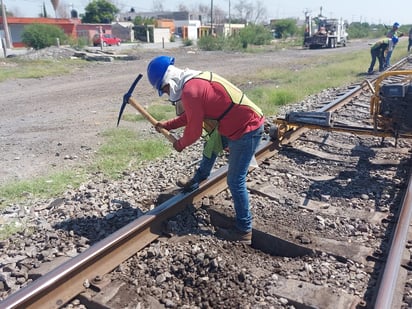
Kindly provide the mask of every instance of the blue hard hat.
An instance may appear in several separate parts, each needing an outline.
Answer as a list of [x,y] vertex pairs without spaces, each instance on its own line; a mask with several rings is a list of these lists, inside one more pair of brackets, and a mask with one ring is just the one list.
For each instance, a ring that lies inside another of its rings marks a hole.
[[162,82],[165,74],[169,66],[174,64],[175,59],[174,57],[164,56],[159,56],[153,59],[152,59],[148,66],[147,71],[148,78],[151,84],[154,88],[158,90],[159,95],[160,97],[163,93],[161,89],[162,87]]
[[399,28],[400,26],[401,25],[397,22],[396,21],[393,25],[393,27]]
[[392,41],[394,45],[398,43],[399,40],[397,36],[393,36],[392,39]]

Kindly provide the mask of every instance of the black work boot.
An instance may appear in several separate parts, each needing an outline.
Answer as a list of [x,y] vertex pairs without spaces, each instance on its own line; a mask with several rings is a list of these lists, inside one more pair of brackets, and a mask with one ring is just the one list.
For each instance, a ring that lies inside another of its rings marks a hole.
[[240,242],[247,245],[251,245],[252,243],[252,234],[251,230],[250,232],[241,231],[237,229],[228,229],[220,228],[216,231],[215,236],[218,238],[229,241]]
[[183,177],[183,178],[178,179],[176,183],[177,186],[183,189],[184,192],[189,192],[194,190],[198,188],[199,187],[199,183],[197,182],[192,178],[187,177]]

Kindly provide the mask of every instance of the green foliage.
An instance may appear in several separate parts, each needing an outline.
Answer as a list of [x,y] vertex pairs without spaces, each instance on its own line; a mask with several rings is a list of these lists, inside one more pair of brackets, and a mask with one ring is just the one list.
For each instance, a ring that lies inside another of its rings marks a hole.
[[273,37],[271,33],[270,30],[262,25],[258,25],[250,24],[244,28],[240,30],[239,35],[244,48],[246,48],[248,44],[259,45],[269,44]]
[[219,50],[223,50],[224,41],[222,37],[218,36],[216,37],[209,35],[208,35],[200,38],[197,42],[198,47],[203,50],[210,51]]
[[297,93],[288,89],[279,89],[271,87],[258,87],[250,91],[246,94],[255,102],[258,102],[259,107],[261,108],[265,115],[274,115],[278,113],[278,108],[285,105],[290,104],[297,101],[298,97]]
[[160,120],[164,120],[172,118],[176,116],[176,111],[175,107],[171,104],[153,104],[148,107],[148,111],[155,119]]
[[277,20],[272,23],[271,24],[272,29],[274,29],[276,39],[277,38],[285,38],[293,36],[299,32],[295,19],[280,19],[282,20]]
[[197,44],[200,49],[205,50],[211,51],[215,50],[242,50],[246,49],[250,45],[262,45],[269,44],[273,37],[270,30],[261,25],[255,25],[251,24],[240,30],[238,34],[226,38],[222,36],[206,36],[202,37],[198,40]]
[[[135,39],[145,42],[149,41],[150,42],[154,42],[154,38],[153,27],[151,26],[155,25],[156,21],[153,17],[149,18],[140,16],[136,16],[133,22],[135,26],[133,27]],[[174,39],[173,35],[170,39]]]
[[382,24],[375,25],[371,25],[367,23],[354,22],[349,25],[347,32],[349,32],[348,33],[349,38],[377,38],[384,37],[390,27],[389,28]]
[[247,47],[247,43],[242,42],[240,36],[235,36],[227,38],[225,38],[221,36],[213,37],[215,36],[204,36],[198,40],[197,44],[200,49],[209,51],[224,50],[228,51],[239,50],[245,49]]
[[92,169],[93,170],[99,171],[110,177],[115,178],[120,177],[122,172],[128,168],[138,166],[143,161],[148,160],[152,160],[170,153],[171,149],[164,139],[159,136],[159,138],[153,138],[145,140],[135,134],[136,133],[126,129],[113,129],[105,132],[104,135],[108,141],[99,150],[96,162]]
[[18,78],[38,78],[48,76],[59,75],[69,73],[78,68],[83,66],[87,66],[88,62],[84,60],[76,60],[76,65],[74,65],[73,60],[37,60],[35,61],[31,60],[19,59],[19,57],[13,57],[11,58],[7,58],[3,60],[7,65],[2,67],[0,71],[0,82],[7,80]]
[[88,45],[89,43],[89,39],[86,37],[79,37],[75,39],[69,39],[69,45],[76,49],[81,49]]
[[22,42],[29,47],[31,47],[37,50],[51,46],[56,44],[57,37],[63,45],[68,39],[63,30],[57,26],[53,25],[41,24],[30,24],[32,25],[25,26],[22,35]]
[[84,15],[82,18],[82,23],[99,23],[110,24],[114,20],[115,16],[119,11],[117,7],[110,2],[105,0],[93,0],[86,6]]
[[3,198],[0,201],[0,206],[30,196],[42,197],[55,196],[64,192],[67,188],[67,183],[76,186],[86,179],[86,174],[72,170],[70,170],[31,180],[14,182],[0,187],[0,196]]
[[243,39],[238,35],[237,35],[227,38],[224,42],[224,47],[223,49],[227,51],[238,51],[246,48],[247,47],[247,43],[245,47],[245,43],[241,40]]
[[183,45],[186,46],[192,46],[193,45],[193,41],[189,39],[184,39],[183,41]]
[[133,21],[134,25],[141,26],[155,25],[156,19],[152,17],[148,18],[149,17],[136,16]]
[[24,228],[21,223],[20,223],[15,220],[11,221],[11,222],[3,224],[0,225],[0,240],[5,240],[15,233],[19,232]]
[[[160,120],[164,120],[172,118],[176,116],[176,111],[174,106],[170,104],[153,104],[148,107],[148,111],[150,115],[154,118],[160,121]],[[147,120],[140,113],[136,112],[137,113],[126,113],[122,116],[122,120],[125,121],[137,122],[138,121]]]
[[[253,80],[258,86],[247,91],[247,95],[261,107],[265,114],[269,116],[275,115],[280,106],[298,101],[309,95],[317,93],[323,89],[341,86],[365,78],[358,73],[366,71],[370,58],[369,48],[364,48],[366,49],[358,52],[353,52],[340,56],[338,62],[333,60],[337,57],[332,54],[316,59],[304,60],[306,59],[296,60],[294,63],[295,70],[269,68],[261,71],[255,75],[249,75],[247,80]],[[398,48],[395,48],[395,59],[397,59],[397,53]]]
[[365,38],[369,36],[370,25],[367,23],[354,22],[350,24],[347,31],[350,38]]

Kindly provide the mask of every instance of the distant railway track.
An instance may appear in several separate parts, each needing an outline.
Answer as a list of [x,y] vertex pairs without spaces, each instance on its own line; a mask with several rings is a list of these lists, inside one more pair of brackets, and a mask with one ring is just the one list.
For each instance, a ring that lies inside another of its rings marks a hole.
[[[252,170],[249,184],[251,203],[255,219],[252,248],[220,241],[213,237],[213,226],[231,226],[232,209],[226,185],[226,165],[220,168],[195,191],[185,194],[172,191],[169,198],[127,225],[8,297],[0,303],[0,308],[63,308],[74,299],[90,308],[122,308],[120,293],[131,302],[140,303],[144,309],[150,301],[174,308],[186,306],[231,308],[235,307],[286,308],[291,305],[297,308],[401,308],[407,274],[404,257],[407,240],[411,240],[409,228],[412,214],[411,140],[401,138],[395,147],[395,139],[336,131],[318,130],[309,126],[304,126],[285,134],[280,142],[266,138],[255,155],[260,167]],[[370,127],[369,116],[371,91],[377,76],[336,95],[336,99],[326,102],[319,102],[318,111],[333,111],[337,115],[335,122],[342,126]],[[186,212],[202,224],[196,228],[190,241],[185,241],[189,231],[176,228]],[[412,64],[406,58],[393,66],[391,70],[411,70]],[[224,265],[219,258],[223,251],[226,258],[232,256],[236,269]],[[200,261],[199,252],[203,254],[200,262],[193,262],[193,272],[178,267],[186,261]],[[229,276],[234,285],[217,288],[215,283]],[[119,268],[128,268],[129,277],[119,284],[123,273]],[[134,285],[135,296],[124,286]],[[238,274],[234,279],[225,272]],[[162,280],[158,276],[166,273],[166,279]],[[198,216],[207,216],[204,222]],[[159,290],[170,291],[163,295]],[[201,247],[194,250],[194,243]],[[253,255],[260,256],[255,262]],[[149,253],[158,250],[164,253]],[[247,290],[252,285],[255,291]],[[195,209],[203,209],[198,214]]]

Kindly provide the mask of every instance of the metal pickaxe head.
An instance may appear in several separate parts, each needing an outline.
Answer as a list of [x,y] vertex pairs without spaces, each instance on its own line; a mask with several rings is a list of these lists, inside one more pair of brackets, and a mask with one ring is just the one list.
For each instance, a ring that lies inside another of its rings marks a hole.
[[122,115],[126,105],[129,103],[129,100],[137,84],[143,76],[142,74],[139,74],[131,86],[129,90],[123,97],[123,102],[120,109],[118,118],[117,125],[118,126]]

